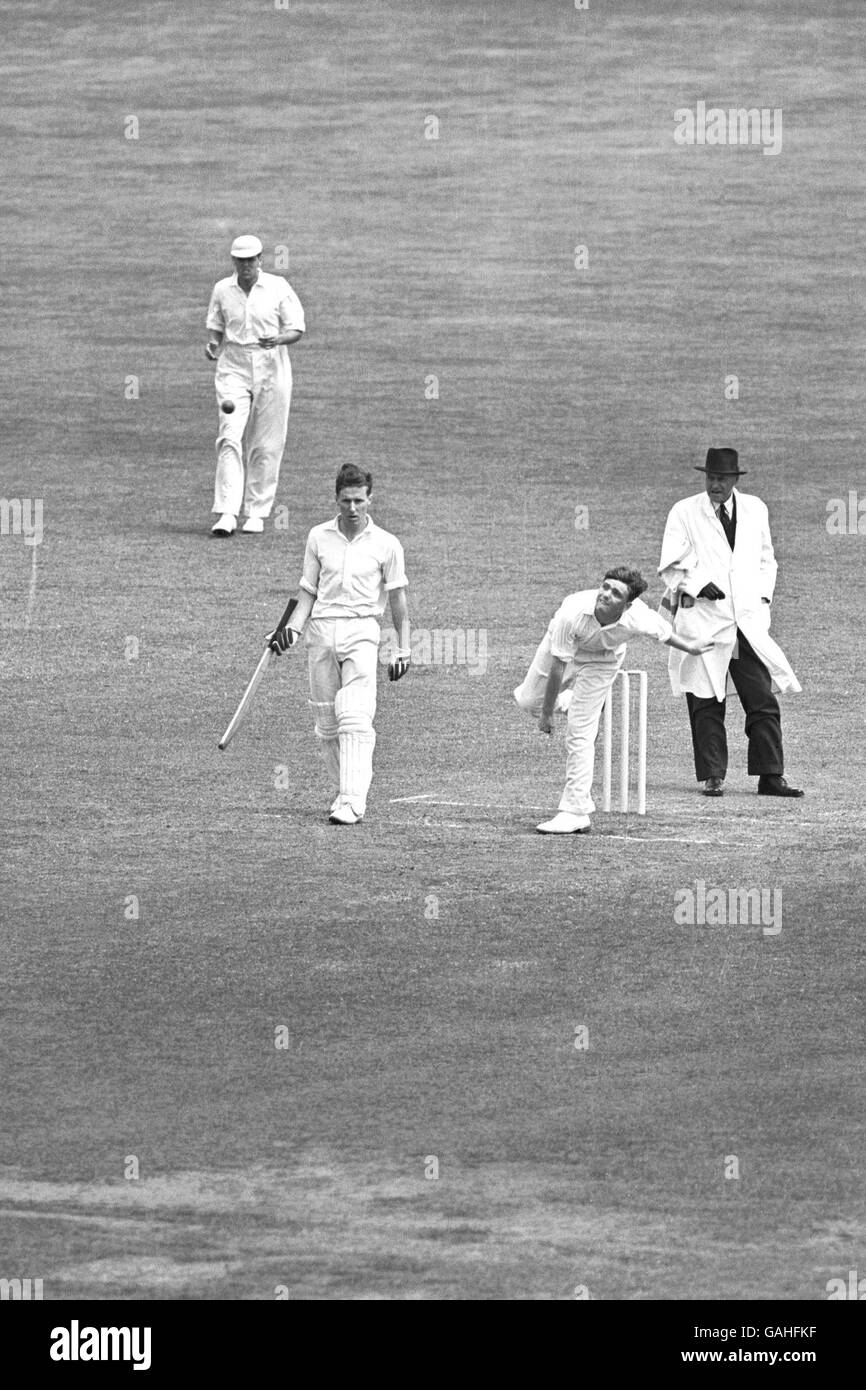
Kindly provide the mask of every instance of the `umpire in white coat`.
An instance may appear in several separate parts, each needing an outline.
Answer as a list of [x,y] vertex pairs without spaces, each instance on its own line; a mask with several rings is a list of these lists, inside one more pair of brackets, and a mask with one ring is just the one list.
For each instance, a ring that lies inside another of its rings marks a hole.
[[696,657],[672,648],[669,659],[669,674],[674,695],[686,694],[692,737],[696,775],[706,795],[722,796],[728,760],[725,720],[727,694],[735,690],[746,713],[745,730],[748,741],[748,774],[758,777],[758,794],[798,798],[804,794],[785,780],[780,711],[776,693],[802,689],[785,656],[769,634],[771,608],[777,572],[766,506],[759,498],[740,492],[736,484],[741,475],[736,449],[709,448],[704,468],[706,491],[678,502],[669,513],[663,539],[659,572],[667,588],[662,604],[680,638],[714,641],[713,650]]

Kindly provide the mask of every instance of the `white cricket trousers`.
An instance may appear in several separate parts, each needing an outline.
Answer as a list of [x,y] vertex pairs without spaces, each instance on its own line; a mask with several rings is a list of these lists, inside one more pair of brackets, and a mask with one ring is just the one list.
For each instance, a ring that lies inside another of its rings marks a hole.
[[[591,793],[594,770],[595,743],[606,695],[626,657],[624,652],[619,660],[609,656],[596,660],[571,661],[565,668],[561,690],[570,691],[571,697],[567,712],[566,755],[566,782],[558,809],[582,816],[591,814],[596,808]],[[524,681],[514,690],[514,698],[521,707],[536,718],[540,715],[551,662],[550,639],[547,634],[539,647]]]
[[[246,348],[227,343],[218,359],[215,374],[215,386],[218,405],[227,398],[235,403],[235,411],[229,414],[219,411],[220,427],[216,442],[217,460],[213,510],[217,514],[247,515],[264,518],[269,516],[273,505],[287,433],[292,389],[292,373],[288,349],[284,346],[271,349]],[[244,434],[246,430],[246,481],[244,477]]]
[[376,737],[373,727],[377,697],[377,660],[381,629],[376,617],[310,619],[306,627],[305,640],[308,660],[311,710],[315,721],[315,729],[332,793],[337,797],[333,805],[349,805],[358,817],[365,815],[367,795],[372,778],[373,753]]

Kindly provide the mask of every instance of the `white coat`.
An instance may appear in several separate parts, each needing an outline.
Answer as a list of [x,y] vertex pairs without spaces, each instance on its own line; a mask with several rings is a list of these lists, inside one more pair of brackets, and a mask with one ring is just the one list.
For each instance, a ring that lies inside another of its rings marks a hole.
[[[714,650],[696,657],[671,648],[668,665],[672,691],[677,696],[685,692],[721,700],[735,689],[727,673],[739,628],[770,673],[775,692],[798,692],[802,689],[783,652],[769,635],[770,604],[762,600],[773,598],[777,572],[766,505],[758,498],[735,490],[737,525],[734,549],[730,545],[706,491],[678,502],[669,513],[664,533],[659,572],[667,588],[661,612],[672,621],[677,635],[690,641],[715,641]],[[698,598],[697,593],[710,581],[726,594],[720,601]],[[693,606],[682,606],[684,594],[695,599]]]

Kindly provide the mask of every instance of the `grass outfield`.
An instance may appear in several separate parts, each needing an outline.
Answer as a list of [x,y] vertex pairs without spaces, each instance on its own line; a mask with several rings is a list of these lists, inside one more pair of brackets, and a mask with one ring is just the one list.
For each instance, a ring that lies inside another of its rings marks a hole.
[[[624,6],[578,12],[565,3],[449,4],[149,4],[141,17],[102,3],[16,4],[0,105],[6,160],[7,324],[3,496],[44,499],[44,543],[0,536],[0,680],[3,698],[0,1277],[43,1277],[45,1298],[304,1298],[533,1299],[823,1299],[827,1281],[863,1264],[863,689],[858,664],[864,536],[827,534],[827,501],[861,488],[863,263],[854,250],[863,12],[842,0],[808,17],[782,4]],[[560,795],[565,750],[545,747],[509,698],[560,598],[628,559],[654,578],[664,519],[711,443],[739,447],[745,486],[768,502],[780,569],[773,629],[805,688],[782,704],[788,771],[808,796],[794,805],[758,799],[746,775],[741,711],[732,703],[729,794],[712,803],[695,792],[685,709],[670,698],[663,651],[635,641],[627,663],[650,671],[649,815],[596,815],[592,837],[550,841],[533,830]],[[374,470],[374,518],[404,540],[415,626],[486,634],[485,669],[430,663],[380,691],[376,772],[367,821],[348,832],[328,825],[300,658],[277,663],[228,752],[215,746],[297,575],[307,529],[327,516],[337,467],[351,459]],[[289,527],[220,543],[209,538],[216,411],[202,328],[209,293],[240,230],[291,248],[288,275],[307,312],[279,496]],[[675,147],[673,111],[702,101],[783,109],[783,150]],[[782,928],[677,925],[675,896],[696,883],[782,892]]]

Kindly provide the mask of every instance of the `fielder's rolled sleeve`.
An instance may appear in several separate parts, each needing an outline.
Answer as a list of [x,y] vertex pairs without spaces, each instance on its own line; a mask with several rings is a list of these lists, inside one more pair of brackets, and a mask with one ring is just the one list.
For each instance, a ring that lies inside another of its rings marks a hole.
[[650,609],[642,600],[636,599],[625,613],[617,626],[623,628],[627,633],[656,638],[659,642],[666,643],[674,631],[672,625],[658,613]]

